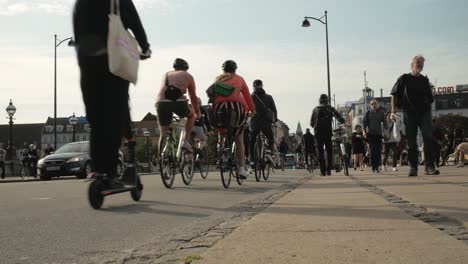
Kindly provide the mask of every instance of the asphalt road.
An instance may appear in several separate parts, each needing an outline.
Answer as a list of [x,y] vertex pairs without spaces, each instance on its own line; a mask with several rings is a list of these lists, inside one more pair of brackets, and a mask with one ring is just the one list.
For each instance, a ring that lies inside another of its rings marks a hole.
[[89,205],[87,199],[87,188],[89,183],[79,180],[61,180],[46,182],[25,182],[0,184],[0,262],[5,264],[10,263],[104,263],[122,263],[134,249],[149,248],[156,255],[163,255],[167,246],[181,237],[186,237],[200,230],[220,223],[240,210],[236,205],[279,191],[288,185],[297,183],[303,179],[305,174],[297,171],[276,172],[270,178],[269,182],[256,183],[253,175],[240,187],[235,181],[231,182],[231,189],[223,189],[218,172],[211,172],[205,181],[196,173],[191,186],[185,186],[178,175],[172,190],[165,189],[158,175],[147,175],[142,177],[144,188],[142,200],[138,203],[132,200],[129,193],[118,194],[106,198],[103,209],[94,211]]

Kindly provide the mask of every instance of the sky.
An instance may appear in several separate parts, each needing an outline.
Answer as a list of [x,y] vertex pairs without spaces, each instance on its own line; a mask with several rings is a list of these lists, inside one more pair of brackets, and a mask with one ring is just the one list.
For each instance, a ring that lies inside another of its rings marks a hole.
[[[381,88],[386,96],[398,77],[409,70],[409,61],[415,54],[423,54],[426,58],[425,73],[437,87],[468,83],[468,20],[468,0],[362,0],[358,1],[332,0],[325,1],[309,0],[134,0],[149,39],[153,53],[152,58],[141,63],[138,84],[130,89],[133,120],[140,120],[149,112],[154,113],[155,98],[165,71],[171,70],[172,62],[176,57],[186,58],[190,65],[190,72],[195,78],[198,95],[206,102],[205,90],[221,72],[221,63],[227,59],[233,59],[239,64],[238,74],[244,77],[251,89],[253,80],[262,79],[267,92],[274,97],[280,117],[294,132],[299,121],[304,129],[308,126],[311,113],[321,93],[327,93],[325,25],[312,20],[309,28],[300,27],[305,16],[321,17],[327,9],[330,53],[331,93],[335,95],[337,104],[358,100],[364,87],[363,71],[367,71],[368,84],[379,96]],[[72,37],[71,14],[74,0],[0,0],[0,103],[6,108],[11,98],[17,109],[15,123],[44,123],[48,116],[53,117],[53,87],[54,34],[63,39]],[[73,48],[61,44],[57,51],[58,116],[85,115],[79,83],[79,72]],[[2,118],[5,125],[8,119]]]

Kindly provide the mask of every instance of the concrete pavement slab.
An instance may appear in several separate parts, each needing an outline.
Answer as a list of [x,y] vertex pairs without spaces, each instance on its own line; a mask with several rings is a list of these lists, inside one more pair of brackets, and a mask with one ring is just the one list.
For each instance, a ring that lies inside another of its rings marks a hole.
[[[196,263],[331,263],[468,263],[468,247],[462,242],[413,217],[366,189],[358,186],[352,179],[345,177],[326,177],[313,179],[279,200],[267,209],[242,225],[231,234],[201,255],[202,259]],[[420,180],[410,178],[411,183]]]

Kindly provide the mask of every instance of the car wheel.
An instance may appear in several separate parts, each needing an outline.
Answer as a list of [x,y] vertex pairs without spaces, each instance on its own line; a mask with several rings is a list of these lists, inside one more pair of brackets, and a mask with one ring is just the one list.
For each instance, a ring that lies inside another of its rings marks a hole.
[[92,171],[91,164],[90,162],[86,162],[86,164],[84,166],[83,171],[79,174],[77,176],[78,179],[86,179],[86,178]]

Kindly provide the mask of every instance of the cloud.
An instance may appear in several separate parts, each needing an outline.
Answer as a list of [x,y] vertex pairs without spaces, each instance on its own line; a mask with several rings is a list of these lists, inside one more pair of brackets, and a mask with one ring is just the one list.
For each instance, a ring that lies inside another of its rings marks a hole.
[[[70,15],[72,9],[75,2],[75,0],[38,0],[33,2],[29,0],[0,0],[0,15],[7,16],[12,16],[25,14],[30,13],[42,13],[65,16]],[[134,0],[135,5],[140,9],[149,8],[156,8],[162,10],[162,12],[168,12],[170,5],[168,0]],[[175,1],[177,6],[180,1]]]

